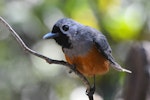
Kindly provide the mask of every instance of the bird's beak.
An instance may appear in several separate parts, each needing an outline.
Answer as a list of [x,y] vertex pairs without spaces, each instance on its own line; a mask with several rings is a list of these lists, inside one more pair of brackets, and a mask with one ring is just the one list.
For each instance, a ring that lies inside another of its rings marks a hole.
[[52,32],[45,34],[43,37],[43,39],[52,39],[59,36],[57,33],[50,33]]

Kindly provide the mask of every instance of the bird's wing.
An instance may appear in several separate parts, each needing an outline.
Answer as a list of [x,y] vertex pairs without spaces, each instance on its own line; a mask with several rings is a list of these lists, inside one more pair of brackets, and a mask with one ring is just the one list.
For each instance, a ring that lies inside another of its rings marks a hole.
[[84,31],[82,32],[86,34],[86,38],[92,41],[92,43],[93,41],[95,45],[101,54],[108,60],[113,64],[115,64],[115,61],[111,53],[111,51],[112,51],[110,46],[106,38],[102,33],[95,29],[87,26],[83,28]]
[[95,44],[97,48],[100,52],[100,54],[101,52],[103,56],[107,58],[105,59],[107,59],[113,64],[115,64],[115,61],[111,53],[112,51],[110,46],[105,36],[103,35],[99,35],[101,36],[96,36],[93,41],[94,41]]
[[93,39],[93,41],[95,44],[97,48],[100,52],[101,54],[102,52],[102,56],[103,54],[105,58],[106,56],[106,60],[107,59],[111,62],[111,66],[115,69],[119,71],[121,71],[130,73],[132,72],[128,70],[121,67],[114,59],[111,52],[112,52],[111,48],[106,38],[103,34],[99,33],[101,34],[96,34]]

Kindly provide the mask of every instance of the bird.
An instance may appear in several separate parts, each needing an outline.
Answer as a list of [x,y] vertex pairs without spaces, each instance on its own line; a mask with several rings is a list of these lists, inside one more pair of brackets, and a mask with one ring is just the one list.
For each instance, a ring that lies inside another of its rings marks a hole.
[[94,28],[90,27],[91,26],[86,26],[70,18],[61,18],[63,19],[59,19],[54,25],[51,32],[48,33],[43,36],[43,39],[53,39],[61,46],[67,62],[70,64],[74,65],[77,70],[84,75],[87,76],[101,75],[107,73],[109,70],[109,66],[111,66],[117,70],[120,71],[131,73],[131,71],[123,68],[117,63],[112,55],[112,50],[105,35],[103,34],[99,31]]
[[70,18],[61,18],[63,19],[59,19],[54,25],[51,32],[48,33],[43,36],[43,39],[54,39],[58,45],[60,45],[65,56],[66,60],[69,64],[74,65],[77,70],[82,74],[85,76],[93,76],[94,78],[94,85],[91,89],[89,93],[86,95],[93,95],[95,90],[95,75],[102,75],[108,72],[110,68],[108,67],[112,66],[115,69],[119,71],[130,73],[131,73],[131,71],[121,67],[115,60],[113,56],[112,55],[112,50],[105,35],[96,29],[89,26],[86,26]]

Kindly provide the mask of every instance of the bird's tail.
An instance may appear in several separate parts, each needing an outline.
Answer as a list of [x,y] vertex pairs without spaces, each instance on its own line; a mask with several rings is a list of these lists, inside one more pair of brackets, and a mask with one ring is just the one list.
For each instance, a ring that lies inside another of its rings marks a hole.
[[119,71],[130,73],[133,73],[131,71],[123,68],[116,62],[115,63],[111,63],[111,66],[115,69]]

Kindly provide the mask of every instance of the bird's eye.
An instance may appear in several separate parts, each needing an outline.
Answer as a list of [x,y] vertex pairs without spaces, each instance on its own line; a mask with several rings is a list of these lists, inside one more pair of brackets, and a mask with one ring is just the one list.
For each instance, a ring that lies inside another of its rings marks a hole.
[[67,25],[63,25],[62,28],[64,31],[68,31],[69,30],[69,26]]

